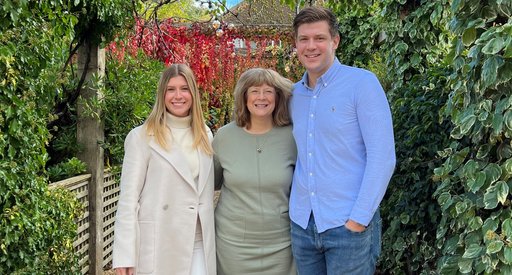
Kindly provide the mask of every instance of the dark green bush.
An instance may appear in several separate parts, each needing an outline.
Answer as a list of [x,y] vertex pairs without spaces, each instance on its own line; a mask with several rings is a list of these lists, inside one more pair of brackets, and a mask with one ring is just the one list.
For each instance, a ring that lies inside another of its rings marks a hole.
[[54,182],[59,181],[67,178],[81,174],[85,172],[87,168],[86,164],[77,158],[74,157],[64,162],[59,162],[59,163],[49,167],[47,170],[49,177],[49,181]]

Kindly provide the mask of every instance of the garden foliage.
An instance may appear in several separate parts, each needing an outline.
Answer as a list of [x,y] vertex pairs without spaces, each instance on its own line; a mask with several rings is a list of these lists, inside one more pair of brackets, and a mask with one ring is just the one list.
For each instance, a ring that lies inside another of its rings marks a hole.
[[512,1],[492,0],[487,1],[459,0],[451,1],[449,29],[454,36],[447,61],[452,64],[452,71],[449,78],[449,98],[443,110],[443,116],[450,119],[453,125],[450,135],[452,142],[441,154],[446,159],[442,166],[435,169],[435,177],[440,182],[435,195],[442,211],[442,217],[436,232],[437,246],[441,249],[443,257],[438,261],[438,268],[443,274],[455,271],[462,273],[490,273],[512,274],[512,219],[511,200],[512,180],[512,9]]
[[44,167],[48,158],[45,147],[50,137],[46,125],[50,118],[55,95],[61,88],[61,83],[66,82],[60,69],[67,57],[64,53],[67,47],[66,42],[71,39],[76,18],[57,9],[57,5],[27,1],[7,1],[2,2],[0,10],[0,274],[62,274],[73,271],[73,266],[76,261],[73,255],[73,239],[76,233],[77,202],[64,190],[48,191]]
[[383,250],[379,270],[395,274],[509,273],[512,265],[512,225],[510,205],[511,169],[512,100],[511,96],[512,60],[511,1],[426,1],[397,0],[375,1],[345,1],[329,1],[329,6],[337,13],[340,20],[341,45],[338,51],[341,62],[363,66],[376,72],[386,88],[393,114],[397,156],[397,166],[381,208],[384,221]]
[[47,126],[66,114],[54,107],[60,102],[73,97],[79,88],[76,84],[72,66],[67,66],[78,44],[85,39],[108,42],[126,15],[125,1],[58,1],[19,1],[3,0],[0,9],[0,274],[72,274],[76,272],[77,260],[73,251],[73,241],[76,235],[76,226],[75,219],[80,215],[78,203],[68,191],[57,189],[48,190],[48,179],[45,167],[49,159],[46,147],[52,137]]

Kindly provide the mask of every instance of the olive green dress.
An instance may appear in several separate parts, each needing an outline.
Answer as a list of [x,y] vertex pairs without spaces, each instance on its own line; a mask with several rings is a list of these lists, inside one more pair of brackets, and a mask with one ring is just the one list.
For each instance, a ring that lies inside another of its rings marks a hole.
[[215,153],[215,181],[217,189],[221,186],[221,193],[215,213],[217,260],[217,271],[219,275],[261,274],[270,275],[280,275],[297,274],[292,256],[290,237],[290,222],[288,212],[288,204],[294,166],[296,159],[296,147],[292,134],[291,126],[281,127],[275,127],[267,133],[259,135],[249,133],[234,123],[230,123],[219,130],[213,141],[213,146]]

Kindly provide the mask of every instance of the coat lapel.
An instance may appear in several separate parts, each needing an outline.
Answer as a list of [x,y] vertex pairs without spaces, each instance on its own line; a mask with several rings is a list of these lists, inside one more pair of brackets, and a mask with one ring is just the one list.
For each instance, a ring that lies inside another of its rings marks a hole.
[[[171,164],[186,182],[197,192],[197,188],[192,176],[190,169],[187,164],[185,157],[180,149],[173,147],[168,151],[159,146],[153,139],[149,142],[149,146]],[[202,170],[199,174],[201,175]],[[201,165],[201,160],[200,163]]]

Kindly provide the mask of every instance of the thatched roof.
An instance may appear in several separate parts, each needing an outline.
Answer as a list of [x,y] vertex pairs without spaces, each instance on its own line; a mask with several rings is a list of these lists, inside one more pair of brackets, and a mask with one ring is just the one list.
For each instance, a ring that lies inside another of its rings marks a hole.
[[237,5],[230,9],[228,13],[222,17],[222,21],[226,23],[232,23],[236,25],[256,26],[270,26],[281,27],[291,26],[293,21],[294,13],[290,7],[285,4],[281,4],[280,0],[244,0]]

